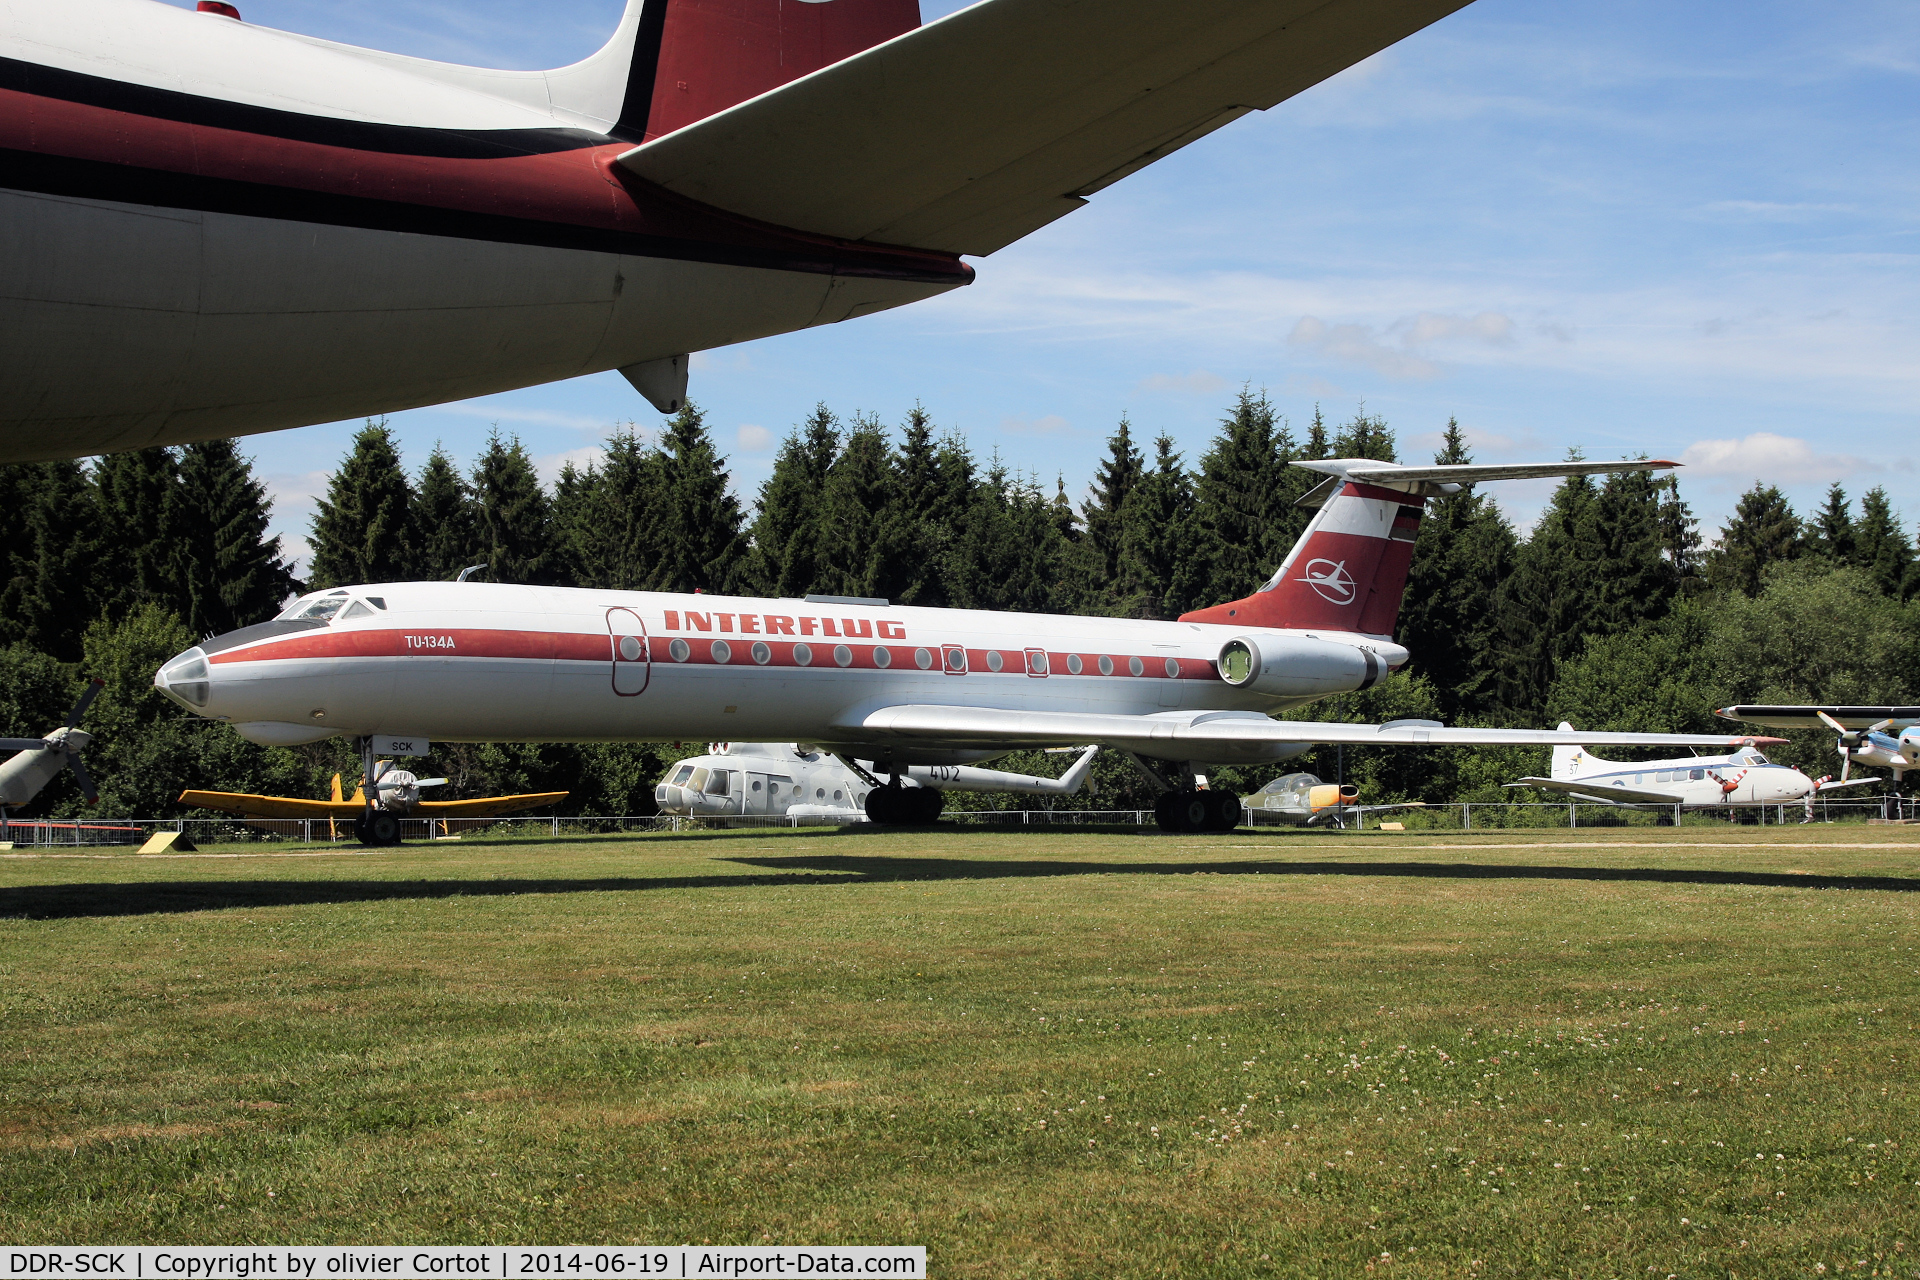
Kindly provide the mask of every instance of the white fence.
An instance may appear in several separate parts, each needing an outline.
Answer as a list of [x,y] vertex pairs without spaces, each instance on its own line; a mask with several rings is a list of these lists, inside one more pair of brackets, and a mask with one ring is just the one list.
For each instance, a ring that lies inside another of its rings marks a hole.
[[[264,820],[250,825],[235,819],[170,818],[166,819],[33,819],[12,821],[1,838],[20,848],[93,847],[139,845],[156,831],[180,831],[196,844],[248,842],[354,843],[352,822],[321,819]],[[1541,802],[1455,803],[1321,821],[1315,831],[1377,829],[1382,822],[1400,822],[1409,830],[1469,830],[1671,824],[1675,815],[1662,810],[1581,803]],[[460,838],[464,835],[560,839],[593,835],[673,833],[748,828],[836,826],[833,819],[758,816],[682,817],[664,816],[544,817],[451,820],[401,819],[402,839],[419,842]],[[1030,809],[1026,810],[949,810],[941,816],[941,824],[1004,827],[1067,826],[1154,827],[1151,809],[1090,810]],[[1892,797],[1815,800],[1812,821],[1920,820],[1920,800]],[[1808,818],[1804,803],[1686,811],[1681,820],[1688,824],[1722,823],[1797,824]],[[1293,827],[1282,815],[1251,809],[1245,827]]]

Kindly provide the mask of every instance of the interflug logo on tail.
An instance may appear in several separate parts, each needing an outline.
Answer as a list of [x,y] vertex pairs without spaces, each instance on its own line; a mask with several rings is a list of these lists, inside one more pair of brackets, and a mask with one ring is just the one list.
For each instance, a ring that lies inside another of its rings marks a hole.
[[1318,558],[1307,563],[1303,577],[1297,580],[1306,583],[1323,598],[1338,605],[1350,604],[1354,599],[1356,592],[1356,582],[1347,570],[1344,563]]

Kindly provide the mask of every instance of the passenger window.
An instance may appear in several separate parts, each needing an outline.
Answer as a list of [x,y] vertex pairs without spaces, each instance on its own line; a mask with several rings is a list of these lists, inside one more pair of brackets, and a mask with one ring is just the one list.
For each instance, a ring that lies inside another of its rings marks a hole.
[[1705,769],[1692,769],[1688,775],[1690,780],[1703,780],[1705,776]]
[[752,784],[751,788],[753,792],[760,792],[762,789],[762,783],[756,779]]

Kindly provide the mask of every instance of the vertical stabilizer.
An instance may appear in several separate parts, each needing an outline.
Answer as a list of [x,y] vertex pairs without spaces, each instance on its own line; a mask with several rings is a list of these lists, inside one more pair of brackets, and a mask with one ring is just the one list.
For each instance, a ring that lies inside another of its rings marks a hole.
[[[1606,762],[1596,761],[1582,746],[1558,746],[1553,749],[1550,777],[1557,781],[1573,781],[1593,770],[1593,766]],[[1573,732],[1573,726],[1564,720],[1557,727],[1560,732]]]
[[1182,621],[1279,628],[1319,628],[1392,638],[1423,512],[1423,498],[1344,478],[1322,505],[1275,575],[1251,597],[1183,615]]

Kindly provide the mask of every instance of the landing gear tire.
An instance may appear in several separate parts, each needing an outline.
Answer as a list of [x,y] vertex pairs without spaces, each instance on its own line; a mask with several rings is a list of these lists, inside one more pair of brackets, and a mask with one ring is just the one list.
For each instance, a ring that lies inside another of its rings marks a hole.
[[917,824],[930,825],[937,822],[944,806],[944,792],[933,788],[919,787],[904,793],[908,800],[908,808],[911,821]]
[[1241,824],[1244,810],[1239,796],[1230,790],[1212,789],[1202,794],[1207,798],[1208,810],[1207,830],[1218,832],[1231,832]]
[[864,805],[869,821],[878,825],[896,825],[906,821],[905,806],[902,790],[889,786],[874,787],[867,794]]
[[1212,829],[1210,823],[1213,812],[1208,793],[1194,789],[1163,793],[1156,801],[1155,808],[1156,821],[1162,831],[1171,833],[1192,834]]
[[374,846],[393,846],[401,843],[400,819],[390,812],[377,811],[370,815],[355,819],[355,834],[363,845]]

